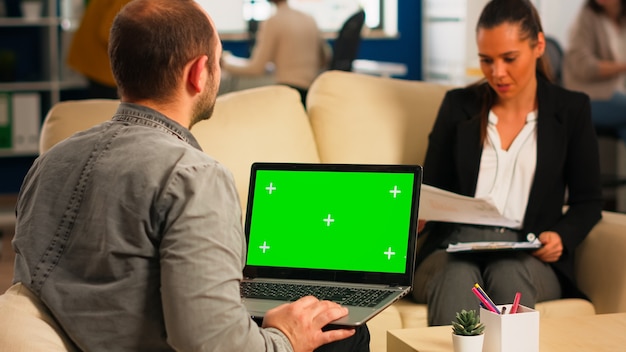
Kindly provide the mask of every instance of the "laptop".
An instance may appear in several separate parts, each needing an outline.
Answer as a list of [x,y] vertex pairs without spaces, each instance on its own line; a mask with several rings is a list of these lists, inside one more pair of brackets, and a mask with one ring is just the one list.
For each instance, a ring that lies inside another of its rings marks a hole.
[[[268,310],[286,302],[291,302],[305,295],[332,300],[348,308],[349,315],[329,324],[340,327],[361,326],[384,309],[410,292],[414,276],[419,196],[423,169],[417,165],[376,165],[284,163],[253,163],[251,173],[245,227],[248,248],[241,290],[242,299],[250,314],[256,321],[260,321]],[[278,297],[265,297],[264,289],[278,293]]]

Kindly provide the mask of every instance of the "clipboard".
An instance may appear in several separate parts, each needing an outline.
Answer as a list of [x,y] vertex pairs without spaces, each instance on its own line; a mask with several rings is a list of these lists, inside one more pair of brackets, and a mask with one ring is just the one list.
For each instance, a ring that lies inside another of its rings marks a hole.
[[531,241],[510,242],[504,241],[492,241],[470,242],[461,242],[448,244],[446,251],[450,253],[461,252],[494,251],[519,250],[532,250],[540,248],[543,244],[537,239]]

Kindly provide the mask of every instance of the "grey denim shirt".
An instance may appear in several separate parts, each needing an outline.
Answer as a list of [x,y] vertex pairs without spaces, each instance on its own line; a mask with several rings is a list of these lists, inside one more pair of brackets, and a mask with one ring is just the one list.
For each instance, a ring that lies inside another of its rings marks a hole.
[[239,288],[245,256],[245,239],[242,232],[240,206],[232,175],[226,168],[204,153],[189,130],[152,109],[123,102],[112,119],[63,141],[38,158],[24,180],[18,199],[16,233],[13,243],[16,257],[14,281],[23,283],[43,301],[77,349],[90,351],[292,351],[292,347],[283,333],[275,329],[260,329],[250,318],[240,299]]

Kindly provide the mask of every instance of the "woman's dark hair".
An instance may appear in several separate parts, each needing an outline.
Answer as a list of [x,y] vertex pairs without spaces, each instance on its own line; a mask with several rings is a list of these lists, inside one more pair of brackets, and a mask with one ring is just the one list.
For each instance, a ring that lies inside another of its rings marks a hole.
[[[586,6],[590,8],[592,10],[597,13],[605,13],[605,12],[604,8],[600,5],[598,4],[597,0],[588,0],[586,4]],[[626,19],[626,0],[622,0],[620,1],[621,5],[620,13],[618,21],[622,24]]]
[[[542,27],[539,15],[535,7],[527,0],[491,0],[483,9],[476,26],[476,33],[481,29],[490,29],[505,23],[515,24],[519,25],[519,31],[521,38],[530,40],[530,44],[533,48],[537,44],[539,33],[543,33]],[[482,145],[486,136],[488,116],[489,111],[495,103],[497,98],[497,94],[493,89],[484,79],[470,86],[478,91],[482,103],[481,110],[481,136],[480,140]],[[537,59],[537,74],[547,80],[552,82],[552,79],[547,60],[542,56]]]
[[191,60],[202,55],[208,55],[207,67],[215,67],[216,61],[217,35],[207,16],[193,0],[136,0],[127,4],[116,17],[111,28],[109,50],[112,70],[118,86],[119,95],[132,100],[150,99],[168,102],[174,97],[173,93],[180,80],[186,64]]

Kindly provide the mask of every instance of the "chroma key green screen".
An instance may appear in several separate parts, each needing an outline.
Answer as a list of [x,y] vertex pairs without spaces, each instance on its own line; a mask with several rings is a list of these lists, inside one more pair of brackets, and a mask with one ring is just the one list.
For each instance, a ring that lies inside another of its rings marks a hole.
[[274,170],[258,170],[256,175],[251,216],[247,263],[248,265],[396,273],[404,273],[406,265],[414,179],[414,174],[408,173],[354,172]]

